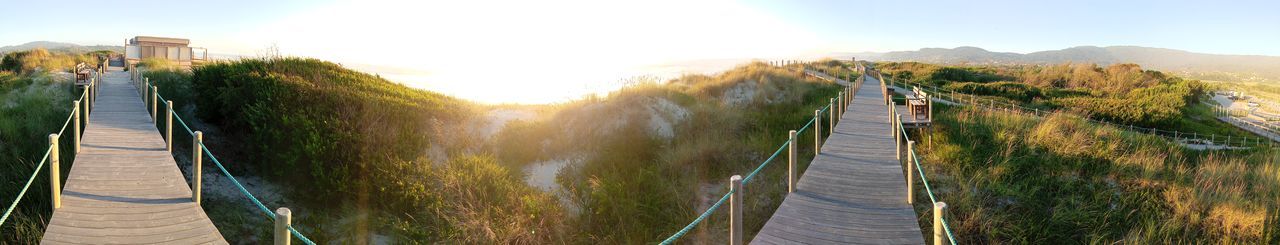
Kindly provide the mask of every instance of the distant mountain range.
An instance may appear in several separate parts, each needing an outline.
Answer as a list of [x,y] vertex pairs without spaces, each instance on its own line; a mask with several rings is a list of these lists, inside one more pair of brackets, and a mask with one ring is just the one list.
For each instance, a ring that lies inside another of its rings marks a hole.
[[51,51],[59,51],[82,52],[101,50],[110,50],[122,53],[124,49],[123,46],[97,45],[86,46],[77,44],[57,42],[47,41],[33,41],[24,44],[0,47],[0,53],[5,53],[29,50],[37,48],[44,48]]
[[975,47],[959,47],[951,49],[939,48],[926,48],[915,51],[899,51],[884,53],[846,53],[838,57],[854,56],[862,59],[886,61],[914,61],[930,63],[957,64],[1046,64],[1069,63],[1096,63],[1100,64],[1129,63],[1139,64],[1145,68],[1170,72],[1197,79],[1241,82],[1271,82],[1280,83],[1280,57],[1275,56],[1206,54],[1170,49],[1133,46],[1111,46],[1107,47],[1082,46],[1059,50],[1043,51],[1024,54],[1008,52],[994,52]]

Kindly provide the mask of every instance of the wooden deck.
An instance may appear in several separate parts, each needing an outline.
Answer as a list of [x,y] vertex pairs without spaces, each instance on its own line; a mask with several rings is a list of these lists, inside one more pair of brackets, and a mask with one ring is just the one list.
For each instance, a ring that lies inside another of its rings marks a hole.
[[71,168],[62,192],[62,207],[55,210],[43,237],[42,244],[188,244],[227,243],[202,209],[192,201],[190,188],[169,152],[165,150],[164,138],[153,125],[138,94],[128,79],[128,74],[113,66],[101,86],[99,96],[83,136],[82,149]]
[[848,109],[834,129],[834,133],[826,140],[821,154],[815,158],[797,184],[797,191],[788,195],[763,228],[757,234],[751,243],[768,244],[924,244],[923,234],[917,222],[917,215],[906,199],[906,186],[903,168],[894,156],[895,147],[888,120],[888,109],[879,90],[879,81],[867,76]]

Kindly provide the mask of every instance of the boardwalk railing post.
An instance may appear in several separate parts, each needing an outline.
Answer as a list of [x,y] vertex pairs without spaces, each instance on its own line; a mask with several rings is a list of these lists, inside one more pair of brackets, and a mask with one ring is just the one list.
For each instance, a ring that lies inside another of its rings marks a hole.
[[943,212],[946,206],[945,202],[935,202],[934,205],[933,235],[934,245],[942,245],[944,237],[944,230],[942,226]]
[[291,234],[288,229],[291,224],[291,212],[288,208],[282,207],[277,209],[275,215],[274,238],[274,245],[289,245],[291,242]]
[[743,244],[744,231],[743,224],[743,199],[742,179],[740,175],[735,175],[730,178],[730,245],[739,245]]
[[193,195],[193,200],[198,207],[201,203],[202,181],[202,143],[203,133],[200,131],[195,131],[193,135],[193,143],[192,147],[193,151],[192,159],[193,169],[192,185]]
[[80,108],[80,100],[73,101],[73,106],[72,115],[74,123],[73,124],[73,132],[74,152],[78,154],[81,150],[81,133]]
[[173,117],[173,103],[170,99],[170,101],[166,101],[166,113],[165,130],[165,134],[166,150],[172,153],[173,149],[172,136],[173,129],[172,125]]
[[828,108],[829,112],[829,125],[828,129],[830,129],[830,133],[833,133],[836,120],[836,113],[837,109],[836,107],[835,98],[833,98],[829,100],[829,104]]
[[797,144],[797,130],[789,130],[788,151],[788,164],[787,179],[788,193],[794,192],[795,188],[796,165],[798,157]]
[[60,192],[61,191],[60,184],[60,164],[58,137],[59,139],[59,134],[51,134],[48,136],[50,143],[50,153],[49,157],[50,167],[50,178],[52,207],[56,210],[61,207]]
[[901,147],[903,139],[904,138],[902,134],[903,132],[898,131],[899,127],[901,123],[902,116],[899,114],[895,114],[895,122],[890,125],[894,135],[895,135],[895,158],[901,161],[902,157],[902,151]]
[[157,110],[159,106],[159,102],[158,87],[156,86],[151,86],[152,93],[150,96],[152,97],[151,100],[152,101],[150,110],[151,115],[153,119],[153,121],[158,122],[157,111]]
[[914,166],[913,162],[914,158],[914,141],[907,141],[908,151],[907,149],[908,157],[905,164],[907,171],[907,179],[907,204],[914,204]]
[[814,122],[815,134],[814,133],[815,146],[814,147],[815,157],[820,154],[820,150],[822,139],[821,114],[821,110],[814,110]]

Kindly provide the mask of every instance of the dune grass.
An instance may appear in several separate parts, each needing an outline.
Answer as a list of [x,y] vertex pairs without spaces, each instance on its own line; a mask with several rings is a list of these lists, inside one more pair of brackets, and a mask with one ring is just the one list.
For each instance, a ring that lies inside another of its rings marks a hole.
[[[0,71],[0,162],[0,194],[0,209],[8,208],[34,171],[49,145],[48,134],[57,133],[71,112],[73,95],[78,95],[80,91],[73,88],[68,80],[59,81],[47,73],[37,72],[21,75],[6,71]],[[48,218],[52,214],[49,199],[49,183],[47,167],[37,174],[32,184],[12,215],[0,228],[0,243],[38,243]],[[60,137],[62,169],[64,174],[69,171],[74,154],[69,151],[72,139],[69,128],[65,137]]]
[[[946,202],[958,242],[967,244],[1012,243],[1056,243],[1066,241],[1078,243],[1269,243],[1277,240],[1277,195],[1280,182],[1274,173],[1280,166],[1279,156],[1275,149],[1224,151],[1191,151],[1152,136],[1089,123],[1080,118],[1063,114],[1042,118],[999,112],[942,106],[936,114],[935,127],[930,136],[919,135],[921,159],[939,198]],[[921,227],[932,227],[928,215],[921,217]],[[920,213],[930,212],[924,205],[916,205]],[[917,198],[917,202],[927,202],[928,198]]]

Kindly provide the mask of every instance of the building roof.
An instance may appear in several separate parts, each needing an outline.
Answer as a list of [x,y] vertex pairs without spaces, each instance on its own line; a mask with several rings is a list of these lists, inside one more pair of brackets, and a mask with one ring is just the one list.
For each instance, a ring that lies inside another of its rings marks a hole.
[[142,36],[137,36],[133,39],[133,43],[144,42],[165,43],[187,45],[191,43],[189,39],[173,38],[162,37]]

